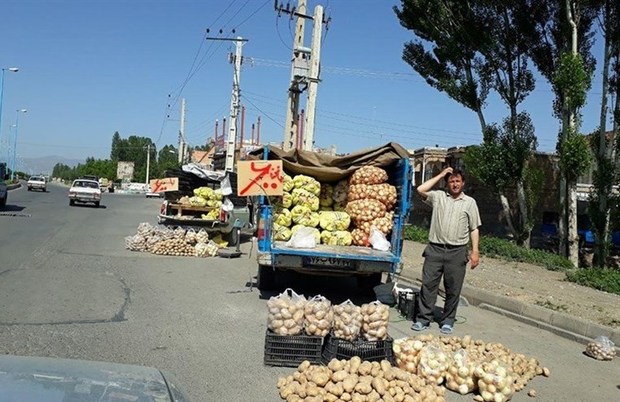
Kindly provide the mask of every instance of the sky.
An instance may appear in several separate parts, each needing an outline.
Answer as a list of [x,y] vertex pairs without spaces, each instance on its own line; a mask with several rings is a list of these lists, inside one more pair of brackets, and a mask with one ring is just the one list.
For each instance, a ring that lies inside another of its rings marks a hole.
[[[159,149],[168,144],[177,145],[181,98],[186,102],[185,138],[193,146],[205,144],[214,133],[215,123],[230,114],[233,69],[227,55],[235,50],[233,42],[209,40],[205,37],[230,38],[240,36],[248,40],[243,47],[244,62],[240,76],[241,102],[245,109],[245,138],[251,135],[251,125],[261,119],[261,141],[277,143],[283,140],[295,21],[285,14],[277,15],[273,0],[19,0],[0,4],[0,68],[19,67],[17,74],[5,70],[0,141],[0,162],[7,159],[7,145],[13,147],[16,130],[18,159],[56,155],[71,159],[109,158],[112,135],[118,131],[123,139],[131,135],[150,137]],[[400,25],[392,9],[400,0],[307,0],[309,13],[320,3],[331,20],[323,33],[321,52],[321,79],[317,95],[315,145],[324,148],[335,146],[338,152],[347,153],[393,141],[409,149],[478,144],[483,140],[477,115],[433,88],[402,60],[403,45],[414,36]],[[538,76],[537,87],[521,107],[532,116],[540,151],[553,152],[560,123],[552,115],[553,95],[546,81]],[[590,132],[599,124],[600,80],[595,80],[583,114],[582,132]],[[501,122],[509,111],[496,96],[491,95],[485,113],[488,122]],[[305,46],[310,47],[312,27],[306,22]],[[307,96],[302,94],[302,109]]]

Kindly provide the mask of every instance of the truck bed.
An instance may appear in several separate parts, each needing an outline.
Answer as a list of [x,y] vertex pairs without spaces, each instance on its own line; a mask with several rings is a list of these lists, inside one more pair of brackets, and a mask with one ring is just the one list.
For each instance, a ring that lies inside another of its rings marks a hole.
[[391,251],[382,251],[373,249],[369,247],[353,246],[333,246],[322,244],[317,244],[316,248],[308,249],[295,248],[286,246],[286,242],[282,241],[275,241],[271,250],[273,254],[283,254],[313,257],[338,258],[343,258],[359,260],[393,262],[398,260],[398,257],[394,255]]

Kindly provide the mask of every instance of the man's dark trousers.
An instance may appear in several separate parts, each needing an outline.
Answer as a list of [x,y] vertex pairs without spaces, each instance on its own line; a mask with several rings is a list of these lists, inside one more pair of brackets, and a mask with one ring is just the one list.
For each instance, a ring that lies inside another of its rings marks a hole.
[[454,324],[461,291],[466,271],[466,266],[469,259],[467,246],[440,245],[430,242],[425,249],[423,255],[425,259],[423,267],[423,282],[418,303],[418,314],[416,320],[427,326],[433,319],[433,312],[442,275],[446,294],[446,298],[439,325]]

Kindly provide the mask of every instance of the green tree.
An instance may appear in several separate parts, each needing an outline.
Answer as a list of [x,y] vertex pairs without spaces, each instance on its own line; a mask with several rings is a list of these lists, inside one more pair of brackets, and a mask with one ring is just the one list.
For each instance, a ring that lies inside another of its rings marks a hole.
[[[479,146],[467,148],[465,159],[465,164],[470,174],[490,187],[499,197],[506,218],[507,224],[517,244],[529,246],[529,239],[533,221],[532,210],[535,200],[532,190],[536,188],[540,179],[533,168],[528,168],[528,163],[537,145],[537,140],[534,134],[534,128],[528,113],[522,112],[517,115],[516,124],[511,117],[506,118],[502,126],[489,125],[484,135],[483,143]],[[516,188],[518,203],[516,207],[510,205],[509,191]],[[527,184],[526,178],[532,179],[532,183]]]
[[122,140],[118,131],[116,131],[113,135],[112,140],[110,159],[117,161],[120,160],[122,144],[123,140]]

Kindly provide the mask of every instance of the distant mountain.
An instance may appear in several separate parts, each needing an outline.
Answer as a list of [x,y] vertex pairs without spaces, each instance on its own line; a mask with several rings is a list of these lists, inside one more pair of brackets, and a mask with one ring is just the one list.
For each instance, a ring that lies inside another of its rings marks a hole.
[[80,162],[84,164],[85,160],[65,158],[65,157],[53,155],[54,156],[46,156],[35,158],[23,158],[17,161],[16,170],[31,174],[51,174],[54,166],[58,163],[61,163],[71,167],[77,166]]

